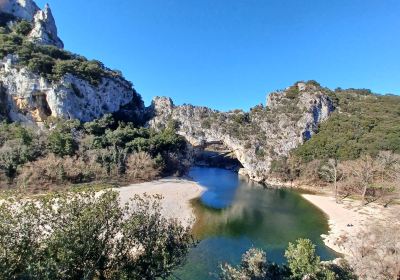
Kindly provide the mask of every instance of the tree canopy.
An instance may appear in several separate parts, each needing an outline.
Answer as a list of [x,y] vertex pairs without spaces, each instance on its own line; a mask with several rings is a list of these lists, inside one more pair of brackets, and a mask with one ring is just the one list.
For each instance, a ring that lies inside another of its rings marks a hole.
[[77,193],[65,193],[54,196],[46,196],[35,199],[16,200],[12,199],[5,201],[0,205],[0,215],[2,219],[0,226],[0,279],[147,279],[166,278],[178,266],[183,262],[190,247],[194,245],[189,228],[185,228],[175,220],[164,218],[160,213],[160,203],[158,197],[135,197],[129,204],[121,205],[116,191],[107,191],[97,194],[91,191]]

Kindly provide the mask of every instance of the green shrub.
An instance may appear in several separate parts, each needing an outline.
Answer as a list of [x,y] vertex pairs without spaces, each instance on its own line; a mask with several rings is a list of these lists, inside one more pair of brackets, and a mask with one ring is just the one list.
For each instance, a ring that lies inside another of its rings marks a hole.
[[240,125],[244,125],[244,124],[249,122],[249,114],[240,112],[233,115],[233,120],[236,124]]
[[255,153],[257,157],[257,158],[261,159],[259,158],[264,158],[265,154],[266,154],[264,150],[260,147],[256,149]]
[[75,150],[77,149],[77,145],[73,137],[72,133],[68,133],[62,132],[58,130],[53,130],[55,131],[51,131],[48,137],[48,147],[49,151],[61,157],[69,155],[69,156],[74,154]]
[[286,95],[285,96],[290,99],[297,99],[300,93],[299,88],[298,90],[297,84],[296,84],[292,86],[286,91]]
[[32,128],[24,127],[18,124],[12,124],[2,123],[0,126],[0,172],[3,172],[10,180],[17,174],[17,170],[19,166],[27,162],[34,160],[44,153],[41,141],[41,136],[35,133]]
[[294,244],[290,243],[285,253],[287,260],[287,265],[280,266],[267,260],[266,253],[261,250],[253,248],[247,251],[242,257],[241,263],[235,267],[228,264],[222,265],[220,279],[225,280],[241,280],[245,279],[258,280],[271,280],[269,279],[280,280],[290,279],[297,280],[305,279],[326,280],[356,280],[357,278],[352,270],[345,261],[337,265],[332,263],[325,263],[321,262],[320,257],[316,255],[315,246],[309,239],[299,239]]
[[31,32],[32,28],[32,27],[31,23],[25,20],[22,20],[16,24],[13,28],[16,33],[20,35],[26,36],[27,35]]
[[103,135],[107,129],[111,129],[111,128],[115,127],[115,121],[111,114],[107,114],[102,117],[94,121],[85,123],[84,126],[85,129],[88,134],[92,134],[98,136]]
[[321,86],[317,81],[313,80],[310,80],[306,82],[306,85],[311,85],[316,87],[320,87]]
[[292,153],[305,161],[310,161],[314,159],[336,158],[340,160],[346,160],[359,158],[363,154],[368,154],[375,155],[382,150],[389,150],[400,154],[400,113],[400,97],[394,96],[387,96],[371,95],[369,91],[363,90],[358,91],[354,90],[345,91],[341,90],[335,93],[340,111],[335,112],[329,119],[321,124],[316,135]]
[[109,191],[98,192],[88,190],[78,193],[64,193],[53,196],[50,195],[33,199],[18,200],[12,199],[3,201],[0,206],[0,215],[2,219],[0,226],[0,279],[147,279],[167,279],[176,268],[183,263],[189,250],[194,244],[190,231],[175,220],[163,218],[159,198],[146,196],[142,198],[136,197],[125,205],[121,205],[118,192]]
[[61,79],[63,77],[68,73],[72,74],[76,76],[85,80],[94,85],[98,85],[101,81],[102,77],[106,76],[107,74],[103,66],[100,62],[96,61],[83,61],[72,59],[74,60],[62,60],[58,61],[54,64],[54,68],[52,70],[52,79],[57,80]]
[[201,127],[205,129],[210,129],[211,127],[211,120],[207,118],[208,119],[203,120],[202,124],[201,122]]
[[[35,73],[39,73],[48,74],[51,73],[53,68],[55,64],[54,60],[50,57],[46,55],[41,54],[37,54],[29,60],[27,64],[27,68],[31,71]],[[46,78],[50,76],[46,75]]]

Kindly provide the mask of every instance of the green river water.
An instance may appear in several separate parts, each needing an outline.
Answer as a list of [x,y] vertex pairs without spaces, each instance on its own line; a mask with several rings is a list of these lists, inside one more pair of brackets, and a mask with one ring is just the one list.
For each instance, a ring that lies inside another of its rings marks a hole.
[[278,263],[285,263],[284,254],[288,242],[292,242],[299,238],[310,238],[317,246],[317,252],[323,260],[332,259],[337,255],[324,245],[320,236],[329,230],[326,216],[317,208],[301,197],[299,193],[291,190],[267,188],[259,184],[249,182],[236,173],[226,170],[214,168],[193,167],[189,174],[194,180],[208,189],[202,197],[192,202],[197,219],[193,229],[193,234],[200,242],[197,247],[190,251],[186,264],[175,272],[171,279],[194,279],[198,280],[209,279],[218,279],[219,267],[223,262],[238,263],[243,253],[253,246],[266,250],[268,259]]

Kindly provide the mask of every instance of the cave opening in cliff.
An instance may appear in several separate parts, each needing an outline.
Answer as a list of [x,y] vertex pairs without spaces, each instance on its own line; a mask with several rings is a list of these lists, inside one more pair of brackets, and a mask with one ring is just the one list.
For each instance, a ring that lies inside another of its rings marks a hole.
[[52,112],[48,103],[46,94],[42,93],[35,93],[37,94],[33,95],[33,99],[35,106],[38,111],[38,113],[40,116],[40,118],[46,118],[52,115]]
[[214,167],[226,169],[231,170],[237,172],[240,168],[244,168],[240,162],[237,158],[233,150],[227,148],[221,141],[214,141],[212,142],[208,142],[200,146],[194,148],[194,164],[197,166],[201,166]]

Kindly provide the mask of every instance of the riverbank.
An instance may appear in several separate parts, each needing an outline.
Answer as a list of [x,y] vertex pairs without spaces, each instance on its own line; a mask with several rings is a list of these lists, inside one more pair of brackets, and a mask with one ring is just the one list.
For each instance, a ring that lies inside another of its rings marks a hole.
[[373,225],[378,226],[392,225],[396,222],[400,228],[400,222],[399,217],[400,209],[400,205],[392,205],[387,208],[377,204],[373,203],[363,206],[360,205],[360,201],[349,199],[345,199],[338,204],[335,201],[334,197],[326,195],[303,194],[302,196],[307,200],[322,210],[327,215],[330,227],[330,231],[326,235],[322,235],[325,244],[330,248],[346,256],[352,256],[362,240],[360,240],[359,236],[361,232],[366,231]]
[[149,195],[160,195],[164,198],[161,200],[162,212],[165,217],[178,219],[183,225],[188,226],[193,224],[195,217],[193,210],[190,204],[191,200],[200,196],[205,190],[205,188],[193,181],[187,179],[172,177],[149,182],[140,183],[114,189],[120,193],[121,204],[127,202],[136,195],[141,195],[145,193]]

